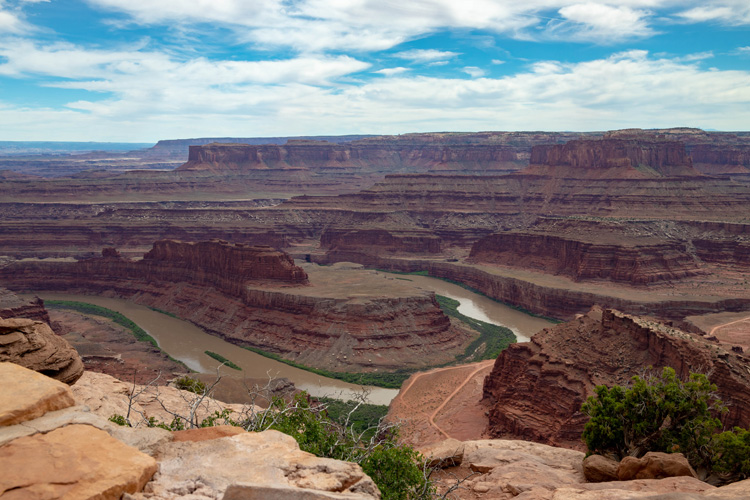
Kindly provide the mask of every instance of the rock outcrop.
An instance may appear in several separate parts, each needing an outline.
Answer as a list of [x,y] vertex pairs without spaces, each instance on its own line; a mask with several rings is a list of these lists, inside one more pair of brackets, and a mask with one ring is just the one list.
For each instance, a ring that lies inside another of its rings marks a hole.
[[308,279],[304,270],[294,264],[293,259],[286,254],[268,247],[233,244],[223,241],[198,242],[194,243],[166,240],[155,242],[153,248],[143,256],[142,265],[148,268],[148,273],[165,281],[185,281],[197,284],[209,284],[236,294],[242,293],[240,288],[232,284],[243,284],[249,282],[271,282],[292,285],[307,285]]
[[748,358],[703,338],[657,322],[608,310],[593,310],[589,314],[567,323],[543,330],[533,337],[531,342],[512,345],[499,356],[491,373],[484,381],[484,400],[492,405],[489,415],[488,434],[494,437],[509,436],[578,448],[582,447],[580,439],[587,417],[580,412],[581,405],[597,385],[626,385],[632,376],[641,374],[643,367],[672,366],[680,377],[687,377],[691,371],[709,373],[710,380],[718,386],[720,396],[731,409],[723,418],[727,427],[750,425],[750,373],[746,369]]
[[470,257],[473,261],[532,269],[548,274],[568,276],[575,281],[602,280],[640,285],[679,280],[686,277],[698,275],[701,271],[695,259],[686,252],[685,245],[678,242],[666,242],[651,238],[631,238],[615,237],[586,240],[561,237],[550,234],[529,233],[510,231],[488,236],[478,241],[472,246]]
[[[172,500],[187,498],[202,500],[253,498],[372,500],[381,498],[376,486],[357,464],[317,457],[301,451],[293,437],[274,431],[249,433],[238,427],[218,427],[172,433],[162,429],[142,426],[137,428],[120,427],[107,420],[110,411],[116,411],[112,405],[100,405],[91,410],[80,404],[108,400],[128,408],[130,392],[112,391],[112,384],[126,385],[105,375],[94,374],[82,395],[77,393],[75,406],[68,387],[37,373],[12,364],[0,363],[0,384],[4,387],[18,386],[26,389],[9,398],[0,397],[0,495],[4,499],[95,498],[104,500],[131,499]],[[195,394],[185,392],[182,397],[171,400],[163,391],[159,397],[166,410],[183,416],[194,410]],[[129,408],[134,412],[144,411],[138,400],[143,394],[142,387],[132,387],[137,401]],[[50,392],[69,396],[57,406],[50,404]],[[19,413],[18,408],[35,408],[39,411]],[[18,418],[10,420],[3,418],[12,414]],[[215,405],[222,404],[207,398]]]
[[[382,280],[374,286],[366,282],[368,271],[344,270],[320,272],[318,281],[306,286],[308,276],[283,253],[255,247],[238,247],[219,242],[196,244],[160,242],[140,262],[111,256],[71,262],[47,261],[17,261],[0,269],[0,281],[13,288],[100,294],[129,298],[137,302],[174,313],[231,342],[281,354],[304,364],[339,371],[395,370],[407,366],[419,367],[448,362],[470,342],[471,333],[458,327],[454,328],[431,293]],[[229,259],[238,254],[254,255],[256,260]]]
[[321,236],[320,243],[321,247],[333,252],[348,251],[362,251],[375,254],[390,253],[440,254],[441,250],[441,239],[429,231],[407,231],[395,229],[354,229],[332,228],[326,230]]
[[44,307],[43,301],[37,297],[27,300],[22,299],[6,288],[0,287],[0,318],[26,318],[44,322],[50,324],[50,319],[48,313]]
[[46,323],[22,318],[11,318],[9,319],[0,319],[0,362],[11,362],[39,372],[68,384],[72,384],[82,376],[84,369],[83,364],[78,354],[65,339],[56,335]]
[[[718,488],[691,477],[672,477],[660,479],[639,479],[620,481],[615,477],[603,482],[586,482],[582,470],[583,453],[524,441],[495,439],[497,440],[450,441],[445,443],[446,449],[458,449],[455,461],[451,462],[448,474],[433,474],[437,478],[439,494],[453,487],[451,497],[463,500],[482,498],[497,500],[595,500],[678,499],[682,500],[735,499],[747,498],[750,487],[750,479]],[[464,477],[472,474],[456,488],[456,478]]]
[[71,425],[56,429],[48,433],[19,438],[0,448],[0,467],[4,471],[0,480],[0,495],[7,500],[25,500],[53,498],[86,498],[119,499],[123,494],[139,492],[156,472],[157,467],[154,459],[111,437],[107,433],[88,425]]
[[635,138],[607,138],[599,140],[575,140],[562,145],[542,145],[533,147],[529,161],[530,165],[524,172],[528,174],[540,175],[544,174],[556,177],[587,178],[638,178],[659,177],[700,176],[699,172],[693,169],[691,160],[686,151],[684,143],[657,139],[647,136]]
[[14,363],[0,362],[0,380],[3,384],[3,391],[0,395],[0,427],[13,425],[37,418],[48,412],[63,409],[74,405],[73,395],[69,387],[63,383]]

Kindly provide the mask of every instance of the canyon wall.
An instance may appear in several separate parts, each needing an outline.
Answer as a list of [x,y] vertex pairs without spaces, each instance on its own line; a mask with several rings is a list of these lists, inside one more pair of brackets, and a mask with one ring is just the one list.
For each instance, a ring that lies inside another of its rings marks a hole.
[[395,253],[439,254],[441,250],[441,238],[428,231],[413,231],[393,229],[389,230],[381,229],[359,229],[329,228],[321,235],[320,242],[321,248],[338,251],[362,250],[377,254],[384,252]]
[[427,271],[431,276],[461,283],[491,298],[529,311],[535,314],[560,319],[572,319],[575,315],[584,313],[596,304],[625,311],[631,314],[650,315],[672,320],[681,320],[686,316],[726,311],[736,312],[750,309],[750,298],[741,297],[735,298],[697,297],[690,299],[672,299],[648,296],[644,292],[614,293],[612,289],[595,291],[571,282],[568,286],[544,284],[525,279],[512,272],[504,274],[504,270],[491,267],[426,259],[382,257],[361,252],[329,252],[324,255],[313,255],[312,260],[321,264],[328,264],[336,262],[356,262],[374,268],[402,272],[412,272]]
[[277,170],[301,169],[324,173],[334,173],[339,170],[365,173],[386,173],[404,171],[452,170],[459,171],[507,171],[520,169],[523,165],[514,149],[503,145],[436,145],[427,143],[407,144],[369,141],[340,144],[329,143],[324,141],[290,141],[283,145],[257,145],[216,143],[198,146],[191,146],[187,163],[178,168],[175,172],[183,173],[208,171],[223,174],[272,169]]
[[44,307],[43,301],[37,297],[30,299],[23,299],[7,289],[0,286],[0,318],[25,318],[43,322],[50,325],[50,319],[48,313]]
[[597,385],[626,385],[632,376],[641,374],[644,367],[673,367],[679,376],[685,378],[692,371],[708,373],[712,382],[718,385],[720,397],[731,409],[723,418],[724,425],[748,427],[750,423],[750,375],[745,368],[750,359],[703,338],[660,323],[610,310],[593,310],[588,314],[567,323],[543,330],[534,336],[531,342],[513,345],[501,353],[484,384],[484,401],[491,406],[487,433],[494,438],[512,437],[579,448],[583,446],[580,439],[587,417],[580,412],[581,405]]
[[651,239],[630,240],[622,239],[618,242],[594,241],[583,241],[546,234],[506,232],[488,236],[478,241],[472,246],[470,257],[472,261],[531,269],[550,274],[567,276],[576,281],[599,280],[628,283],[636,285],[673,281],[702,273],[696,262],[686,251],[685,245],[678,242],[662,242]]
[[103,257],[72,262],[58,261],[13,261],[0,268],[0,282],[14,290],[46,290],[127,298],[136,302],[172,312],[231,342],[280,354],[290,359],[317,367],[341,371],[395,370],[401,368],[416,368],[450,361],[471,340],[472,334],[452,326],[448,317],[440,309],[433,294],[415,290],[407,295],[386,296],[359,294],[353,296],[329,295],[321,291],[320,285],[308,282],[307,275],[284,254],[265,248],[238,246],[220,242],[193,244],[173,242],[157,242],[152,251],[139,261],[121,258],[108,249]]
[[686,151],[684,143],[676,141],[661,140],[646,136],[634,138],[607,138],[599,140],[574,140],[562,145],[539,145],[532,148],[529,163],[535,173],[538,169],[533,166],[555,167],[557,171],[563,170],[566,176],[579,176],[598,175],[592,169],[602,173],[608,171],[606,177],[622,176],[626,178],[673,176],[700,176],[698,172],[693,169],[691,160]]

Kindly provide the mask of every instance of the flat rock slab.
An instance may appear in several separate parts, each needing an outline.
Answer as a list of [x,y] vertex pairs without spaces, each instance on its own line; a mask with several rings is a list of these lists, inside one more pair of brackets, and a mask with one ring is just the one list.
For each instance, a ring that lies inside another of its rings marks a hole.
[[157,470],[156,460],[111,437],[105,432],[88,425],[70,425],[48,433],[19,438],[0,448],[0,495],[3,500],[25,500],[78,499],[117,500],[125,493],[134,493],[141,490]]
[[275,431],[265,431],[260,433],[249,432],[211,440],[172,442],[166,446],[159,458],[160,466],[159,472],[142,493],[132,496],[137,499],[179,499],[188,496],[192,499],[220,499],[231,485],[244,485],[240,490],[231,490],[236,498],[276,498],[272,496],[265,497],[249,496],[248,490],[258,487],[259,491],[292,492],[297,496],[282,496],[278,498],[295,498],[306,499],[331,498],[369,500],[380,499],[378,488],[357,464],[318,457],[300,450],[298,444],[291,436]]
[[16,424],[39,417],[48,412],[58,410],[69,407],[75,404],[72,392],[68,385],[21,366],[13,363],[3,362],[0,366],[0,385],[3,389],[0,393],[0,426],[7,426]]

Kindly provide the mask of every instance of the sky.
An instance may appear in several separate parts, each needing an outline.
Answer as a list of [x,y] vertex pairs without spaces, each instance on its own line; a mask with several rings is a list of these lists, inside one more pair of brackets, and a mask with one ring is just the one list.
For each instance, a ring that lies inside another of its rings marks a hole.
[[696,127],[711,130],[750,130],[750,0],[739,0],[297,0],[0,0],[0,140],[119,141],[143,142],[192,137],[246,137],[505,130],[596,131],[629,128]]

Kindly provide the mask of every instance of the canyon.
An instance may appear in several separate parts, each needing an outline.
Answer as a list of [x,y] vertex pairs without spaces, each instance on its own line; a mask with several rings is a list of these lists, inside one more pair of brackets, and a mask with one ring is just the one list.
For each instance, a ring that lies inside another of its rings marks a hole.
[[139,260],[124,259],[113,248],[104,248],[101,257],[73,261],[13,261],[0,268],[0,282],[17,291],[61,291],[125,298],[173,313],[227,340],[241,345],[272,352],[303,364],[336,371],[365,371],[416,368],[449,361],[471,341],[472,333],[452,322],[439,308],[434,295],[393,279],[376,279],[366,271],[339,266],[335,272],[323,272],[310,265],[307,271],[296,265],[288,255],[267,247],[232,244],[222,241],[188,243],[166,240],[159,241]]
[[[143,170],[88,172],[48,179],[31,178],[42,170],[5,175],[0,182],[0,285],[15,291],[58,291],[123,298],[177,315],[230,342],[272,353],[302,364],[340,372],[384,372],[426,369],[455,360],[476,335],[441,312],[434,295],[409,282],[409,276],[387,276],[374,270],[424,274],[454,282],[531,313],[565,321],[505,350],[493,361],[414,374],[392,406],[392,418],[414,417],[403,440],[418,444],[453,437],[463,440],[514,438],[578,449],[584,420],[579,407],[597,384],[624,384],[647,367],[673,366],[683,378],[692,370],[707,371],[730,407],[723,424],[750,426],[748,358],[742,350],[750,341],[742,331],[750,306],[750,285],[746,278],[750,261],[750,134],[679,128],[581,133],[511,132],[407,134],[401,136],[276,138],[255,142],[236,139],[167,141],[132,156],[147,166]],[[0,303],[0,318],[15,310],[43,321],[38,303],[7,299]]]

